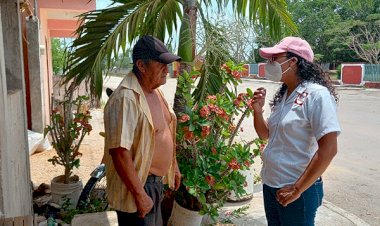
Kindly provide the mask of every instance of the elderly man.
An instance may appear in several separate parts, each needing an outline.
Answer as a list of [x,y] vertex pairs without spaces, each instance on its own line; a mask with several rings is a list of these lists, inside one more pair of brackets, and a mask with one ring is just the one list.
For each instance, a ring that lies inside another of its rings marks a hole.
[[163,183],[168,183],[170,188],[178,189],[181,177],[176,160],[175,147],[176,117],[166,101],[162,93],[158,88],[165,83],[168,71],[168,64],[181,59],[181,58],[169,52],[163,43],[153,36],[143,36],[138,40],[133,49],[133,69],[122,81],[119,86],[110,97],[104,110],[105,140],[105,156],[108,202],[117,212],[119,226],[130,225],[146,225],[157,226],[162,225],[162,219],[160,206],[163,194]]

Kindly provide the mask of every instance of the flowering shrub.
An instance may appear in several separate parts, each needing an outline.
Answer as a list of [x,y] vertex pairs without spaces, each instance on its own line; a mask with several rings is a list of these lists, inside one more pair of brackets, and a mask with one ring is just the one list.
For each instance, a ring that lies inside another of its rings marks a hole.
[[78,96],[75,100],[71,101],[67,100],[60,101],[57,106],[52,111],[50,117],[51,123],[44,129],[44,136],[50,133],[53,146],[57,155],[48,160],[50,162],[55,166],[56,164],[64,166],[65,170],[64,175],[64,183],[69,183],[73,168],[78,168],[80,160],[81,153],[79,152],[79,148],[82,141],[86,134],[89,134],[93,127],[89,123],[91,116],[89,111],[83,109],[83,102],[89,99],[85,96]]
[[248,88],[246,93],[237,94],[236,87],[241,82],[240,73],[244,68],[240,65],[236,65],[231,62],[228,62],[221,67],[223,78],[223,86],[218,94],[205,96],[199,103],[194,103],[191,92],[194,87],[194,79],[201,73],[197,71],[186,73],[178,78],[178,91],[183,95],[186,102],[186,111],[178,118],[177,143],[177,158],[182,177],[182,184],[176,195],[176,201],[185,208],[198,211],[202,214],[208,214],[214,218],[218,215],[218,209],[223,206],[229,193],[233,191],[238,195],[244,194],[245,178],[238,170],[248,170],[253,161],[254,157],[260,153],[260,145],[264,143],[258,139],[247,142],[235,143],[234,138],[242,131],[241,122],[253,112],[252,103],[253,92]]

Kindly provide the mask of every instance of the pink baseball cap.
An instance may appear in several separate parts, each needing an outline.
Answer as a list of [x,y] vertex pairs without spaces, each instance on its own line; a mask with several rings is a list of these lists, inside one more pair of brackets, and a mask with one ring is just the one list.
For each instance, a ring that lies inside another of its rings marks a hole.
[[313,62],[314,54],[308,42],[298,37],[284,37],[279,43],[272,47],[261,48],[259,49],[259,53],[262,58],[267,59],[271,58],[273,55],[286,52],[290,52],[296,54],[301,57],[310,62]]

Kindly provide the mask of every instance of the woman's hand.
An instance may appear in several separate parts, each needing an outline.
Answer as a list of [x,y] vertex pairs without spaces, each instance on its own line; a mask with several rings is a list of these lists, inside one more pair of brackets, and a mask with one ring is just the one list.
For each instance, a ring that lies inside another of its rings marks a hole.
[[277,191],[276,194],[276,198],[279,203],[283,206],[285,207],[296,200],[300,197],[301,193],[294,185],[287,185],[289,186],[285,186]]
[[266,89],[262,87],[260,87],[254,92],[253,99],[253,105],[252,105],[255,112],[259,112],[262,113],[265,102],[266,93]]

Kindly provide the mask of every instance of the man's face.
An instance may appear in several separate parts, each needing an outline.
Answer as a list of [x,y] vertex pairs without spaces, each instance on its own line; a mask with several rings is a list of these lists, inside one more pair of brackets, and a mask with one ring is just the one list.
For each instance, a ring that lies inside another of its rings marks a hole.
[[146,64],[144,66],[143,78],[144,76],[149,82],[152,86],[153,88],[157,88],[162,85],[166,83],[166,79],[168,71],[168,67],[167,64],[160,63],[159,61],[153,60]]

